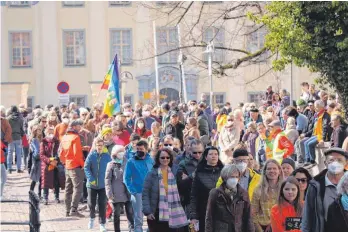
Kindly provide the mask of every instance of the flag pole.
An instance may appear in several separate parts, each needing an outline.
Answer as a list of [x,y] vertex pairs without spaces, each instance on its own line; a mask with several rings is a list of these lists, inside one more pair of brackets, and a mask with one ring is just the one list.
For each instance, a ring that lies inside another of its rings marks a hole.
[[155,67],[156,85],[156,96],[157,106],[161,105],[160,104],[160,97],[159,82],[158,65],[157,49],[157,45],[156,30],[156,26],[155,21],[153,21],[153,25],[154,41],[154,49],[155,55],[154,57]]

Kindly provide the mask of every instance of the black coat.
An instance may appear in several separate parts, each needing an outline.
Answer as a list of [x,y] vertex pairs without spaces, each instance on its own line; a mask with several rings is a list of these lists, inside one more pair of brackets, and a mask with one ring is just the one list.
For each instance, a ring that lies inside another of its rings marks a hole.
[[204,232],[205,226],[205,219],[207,206],[210,190],[216,187],[216,184],[220,176],[220,173],[223,167],[222,163],[219,159],[218,165],[213,167],[208,165],[204,162],[200,162],[197,167],[193,181],[191,192],[189,211],[190,213],[190,219],[195,219],[199,220],[199,224],[200,232]]
[[185,125],[180,122],[178,122],[175,126],[170,123],[167,124],[164,130],[165,135],[172,135],[174,137],[179,139],[182,145],[183,143],[184,145],[183,138],[183,130],[185,129]]
[[335,200],[335,202],[330,205],[328,210],[328,214],[327,221],[325,225],[325,232],[347,232],[348,230],[348,211],[344,211],[340,198],[339,198]]
[[342,124],[340,126],[334,129],[332,134],[331,137],[331,147],[337,147],[342,148],[343,143],[345,139],[347,136],[346,125]]

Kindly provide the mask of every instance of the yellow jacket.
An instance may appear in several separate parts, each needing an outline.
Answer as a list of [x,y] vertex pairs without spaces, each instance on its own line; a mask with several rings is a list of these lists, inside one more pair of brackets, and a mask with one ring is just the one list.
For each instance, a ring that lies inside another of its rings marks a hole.
[[[254,191],[256,187],[259,183],[261,178],[261,176],[253,170],[249,168],[249,173],[251,180],[249,183],[249,185],[248,192],[250,201],[251,201]],[[216,183],[216,188],[220,187],[220,186],[223,182],[222,178],[220,177],[218,180],[217,185]]]

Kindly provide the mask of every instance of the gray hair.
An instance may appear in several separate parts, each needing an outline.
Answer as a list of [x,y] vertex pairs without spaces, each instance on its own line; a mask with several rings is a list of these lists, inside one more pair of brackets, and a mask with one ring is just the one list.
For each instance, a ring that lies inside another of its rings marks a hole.
[[314,104],[314,106],[315,106],[323,108],[325,107],[325,103],[321,100],[316,100]]
[[228,164],[226,165],[225,165],[223,169],[222,169],[220,174],[223,181],[225,181],[232,176],[232,174],[237,172],[240,178],[241,174],[241,173],[235,164]]
[[36,109],[32,112],[34,113],[34,118],[38,118],[39,117],[43,114],[43,110],[41,109]]
[[348,194],[348,172],[345,172],[345,173],[339,182],[337,186],[337,190],[338,194],[342,195],[344,194]]
[[83,107],[79,108],[79,110],[80,114],[87,113],[88,113],[88,110],[85,108],[81,108]]

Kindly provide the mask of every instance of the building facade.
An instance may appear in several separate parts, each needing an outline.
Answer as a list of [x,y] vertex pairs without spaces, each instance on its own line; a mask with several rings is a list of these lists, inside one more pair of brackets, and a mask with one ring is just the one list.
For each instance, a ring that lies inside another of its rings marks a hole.
[[[153,20],[156,24],[156,37],[158,54],[178,47],[178,32],[175,24],[171,25],[168,19],[156,18],[157,13],[137,2],[124,1],[96,2],[73,1],[65,2],[37,2],[33,5],[26,1],[8,3],[1,8],[1,104],[7,106],[13,104],[26,103],[30,106],[62,103],[66,97],[80,106],[90,106],[94,103],[103,101],[106,92],[100,90],[102,81],[115,54],[119,55],[121,63],[122,81],[121,87],[122,101],[133,104],[138,101],[149,102],[156,86],[154,55],[154,38]],[[304,81],[312,82],[316,74],[310,73],[306,68],[290,67],[280,73],[266,72],[271,65],[267,62],[240,67],[235,70],[229,70],[229,76],[213,77],[214,104],[221,104],[228,101],[234,105],[239,102],[258,101],[269,84],[276,90],[284,88],[290,91],[290,86],[294,86],[292,93],[295,99],[300,95],[300,83]],[[178,64],[178,50],[158,56],[158,72],[161,101],[178,100],[182,89],[180,68]],[[205,27],[202,33],[202,40],[207,41],[214,40],[215,46],[222,46],[233,41],[238,47],[252,51],[263,45],[263,35],[259,34],[233,39],[227,33],[212,27]],[[184,68],[187,95],[187,99],[199,99],[202,93],[210,93],[210,81],[207,70],[199,69],[188,61]],[[216,49],[213,56],[214,61],[229,61],[234,56]],[[207,58],[202,47],[186,54],[189,61],[195,56],[206,62]],[[62,95],[57,91],[57,84],[64,81],[70,85],[68,94]],[[218,2],[211,7],[223,7],[224,2]],[[233,28],[233,22],[224,24],[224,28]],[[157,6],[166,3],[158,1]],[[183,25],[183,35],[186,30]]]

